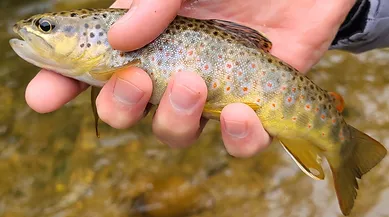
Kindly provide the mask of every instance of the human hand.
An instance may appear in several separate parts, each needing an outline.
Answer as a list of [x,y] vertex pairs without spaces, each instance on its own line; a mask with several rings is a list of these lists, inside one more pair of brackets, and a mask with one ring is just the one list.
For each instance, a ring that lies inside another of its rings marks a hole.
[[[285,1],[263,0],[250,0],[237,4],[237,0],[192,1],[172,0],[134,0],[131,4],[124,0],[117,0],[113,7],[130,8],[129,12],[110,29],[109,38],[110,42],[113,47],[120,50],[132,50],[143,46],[153,40],[164,30],[177,14],[199,18],[212,18],[228,20],[244,24],[265,33],[274,44],[271,53],[298,69],[304,73],[317,62],[328,48],[343,20],[356,0],[329,0],[325,1],[305,0]],[[205,83],[200,77],[192,73],[182,73],[172,79],[153,119],[153,129],[156,136],[164,142],[172,146],[186,146],[194,142],[198,137],[206,121],[201,119],[201,114],[205,101],[207,92]],[[100,118],[114,128],[127,128],[140,120],[152,92],[152,83],[147,74],[139,68],[131,68],[114,75],[102,90],[97,100],[97,105]],[[221,115],[221,124],[223,140],[227,150],[231,155],[242,157],[252,155],[270,144],[271,138],[263,128],[254,111],[242,104],[231,104],[224,108]],[[43,70],[30,82],[26,92],[26,99],[31,108],[41,113],[50,112],[57,109],[87,88],[86,84]]]

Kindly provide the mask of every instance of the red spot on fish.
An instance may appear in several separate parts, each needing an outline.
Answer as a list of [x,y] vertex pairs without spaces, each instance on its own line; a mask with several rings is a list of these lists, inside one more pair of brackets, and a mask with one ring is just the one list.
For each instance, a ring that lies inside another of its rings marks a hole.
[[336,124],[336,119],[334,118],[332,118],[332,124]]
[[231,69],[232,68],[232,64],[228,63],[226,65],[227,68]]
[[292,88],[292,92],[296,92],[296,88]]
[[258,103],[260,103],[261,99],[258,98],[256,101]]
[[151,61],[155,61],[155,59],[153,55],[151,58]]
[[193,55],[193,51],[191,49],[189,52],[188,50],[188,55],[192,56]]
[[252,69],[253,68],[256,68],[256,64],[251,64]]
[[267,85],[268,87],[272,87],[272,83],[268,82]]
[[226,89],[226,91],[230,91],[231,89],[231,87],[227,86]]
[[308,128],[311,129],[312,127],[312,125],[310,124],[308,124]]
[[276,105],[275,103],[274,103],[272,103],[272,107],[274,107],[275,109]]
[[326,116],[323,114],[320,116],[322,120],[325,120]]
[[321,135],[324,136],[325,136],[325,133],[323,131]]
[[169,51],[168,53],[167,51],[165,54],[166,57],[169,57],[170,55]]
[[318,112],[319,112],[319,108],[316,108],[315,111]]
[[238,74],[240,77],[243,73],[240,71],[238,71]]
[[179,51],[179,54],[182,54],[183,52],[181,48]]
[[231,78],[231,76],[229,74],[227,77],[227,80],[230,80]]
[[307,104],[305,106],[306,110],[310,110],[311,109],[311,105]]
[[287,100],[289,103],[292,102],[292,98],[290,97],[289,96]]
[[209,69],[209,65],[207,63],[204,67],[205,70],[208,70]]
[[214,89],[218,87],[216,86],[218,86],[216,82],[214,82],[212,86]]
[[262,75],[266,75],[266,72],[264,71],[262,71]]
[[301,95],[300,98],[303,99],[306,97],[303,95]]
[[286,89],[285,85],[284,87],[283,85],[281,88],[282,91],[285,91]]
[[241,89],[245,92],[249,91],[248,90],[248,87],[244,87]]
[[218,58],[221,59],[222,59],[222,55],[218,55]]
[[297,120],[297,117],[292,117],[292,120],[295,121]]

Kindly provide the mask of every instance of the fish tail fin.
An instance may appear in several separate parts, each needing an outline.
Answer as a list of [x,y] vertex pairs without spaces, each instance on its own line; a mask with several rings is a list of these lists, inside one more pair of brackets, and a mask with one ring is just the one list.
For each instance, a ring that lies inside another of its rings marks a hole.
[[354,201],[357,196],[358,183],[356,178],[360,179],[365,174],[378,164],[385,156],[387,152],[386,148],[380,143],[364,133],[349,125],[349,127],[351,134],[351,142],[353,145],[353,150],[349,157],[340,163],[339,167],[333,167],[331,164],[332,175],[333,173],[334,184],[338,200],[343,215],[349,215],[354,205]]

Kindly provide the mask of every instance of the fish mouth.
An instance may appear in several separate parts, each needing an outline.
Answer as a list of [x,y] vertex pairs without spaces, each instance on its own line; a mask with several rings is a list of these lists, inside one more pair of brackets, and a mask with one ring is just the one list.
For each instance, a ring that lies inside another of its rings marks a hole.
[[[59,73],[67,72],[69,70],[63,66],[65,64],[60,64],[52,58],[54,55],[52,55],[52,46],[47,43],[44,39],[39,36],[29,33],[25,29],[21,29],[14,27],[14,32],[22,38],[12,38],[9,42],[11,47],[19,57],[28,62],[38,67],[49,70],[58,72]],[[40,47],[47,48],[45,49],[36,49],[33,43],[35,42]],[[52,57],[46,58],[51,55]],[[44,55],[41,54],[44,53]]]
[[52,66],[56,65],[56,62],[53,61],[47,58],[42,57],[31,45],[24,40],[22,39],[14,38],[9,41],[9,42],[12,48],[16,53],[19,56],[26,61],[38,67],[49,69],[51,70]]

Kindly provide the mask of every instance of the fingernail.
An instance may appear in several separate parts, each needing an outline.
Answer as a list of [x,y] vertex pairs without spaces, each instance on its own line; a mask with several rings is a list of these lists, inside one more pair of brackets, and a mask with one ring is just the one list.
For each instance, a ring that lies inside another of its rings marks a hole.
[[238,138],[242,138],[246,137],[248,133],[248,129],[247,124],[246,122],[241,122],[226,120],[224,120],[225,129],[228,134],[233,137]]
[[179,73],[175,78],[172,88],[171,87],[170,100],[172,105],[176,110],[190,113],[196,108],[196,104],[199,102],[200,96],[200,92],[195,90],[196,87],[195,87],[191,81],[193,76],[186,73]]
[[116,81],[113,92],[114,97],[119,101],[126,104],[130,104],[129,105],[138,103],[144,95],[146,93],[140,89],[132,83],[121,78],[117,78]]
[[121,18],[115,22],[113,26],[115,26],[117,24],[121,25],[122,24],[127,24],[129,20],[132,16],[134,12],[138,6],[138,2],[137,0],[133,0],[129,2],[130,7],[128,11]]

